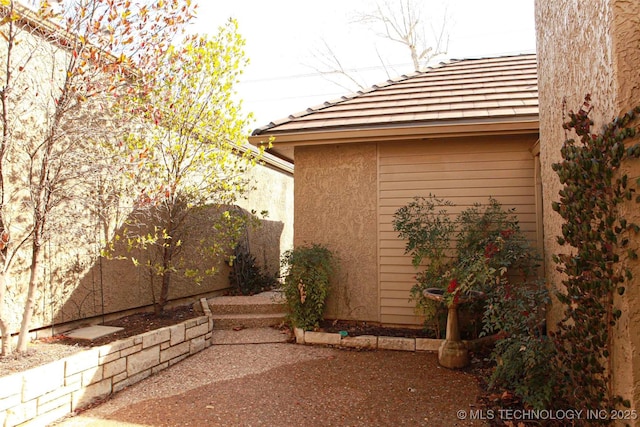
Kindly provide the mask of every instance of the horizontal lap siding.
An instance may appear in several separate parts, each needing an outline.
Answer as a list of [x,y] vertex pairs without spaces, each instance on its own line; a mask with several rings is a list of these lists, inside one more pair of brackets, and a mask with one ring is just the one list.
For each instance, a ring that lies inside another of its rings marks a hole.
[[532,241],[536,240],[535,167],[534,159],[530,150],[538,137],[530,135],[526,136],[469,138],[413,143],[387,143],[379,145],[378,245],[380,292],[380,321],[389,324],[420,324],[421,320],[414,312],[415,304],[408,299],[416,272],[410,261],[410,257],[404,254],[404,243],[393,229],[392,222],[395,211],[409,202],[413,197],[434,194],[438,197],[450,200],[457,206],[448,210],[453,216],[477,202],[486,203],[489,197],[494,197],[506,208],[514,208],[519,218],[521,228]]

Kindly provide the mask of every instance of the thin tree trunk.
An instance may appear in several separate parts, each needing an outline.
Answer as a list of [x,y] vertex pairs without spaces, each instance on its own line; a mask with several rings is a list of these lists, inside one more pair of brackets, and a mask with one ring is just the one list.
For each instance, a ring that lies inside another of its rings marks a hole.
[[5,319],[6,319],[6,306],[5,302],[6,292],[6,279],[5,274],[3,271],[0,275],[0,335],[2,339],[2,345],[0,355],[5,356],[11,354],[12,349],[11,348],[11,337],[8,324]]
[[161,314],[163,311],[168,299],[168,295],[171,281],[171,269],[172,263],[173,247],[171,242],[168,238],[165,242],[165,245],[163,249],[163,264],[162,281],[160,295],[156,307],[155,311],[157,315]]
[[[37,185],[37,192],[34,197],[33,218],[33,236],[31,257],[30,274],[27,296],[25,303],[17,347],[17,352],[26,352],[28,342],[28,334],[34,309],[42,245],[46,222],[51,208],[51,181],[50,177],[51,157],[57,130],[63,114],[61,106],[65,104],[68,96],[68,78],[62,94],[58,99],[58,108],[55,113],[50,133],[44,143],[42,157],[39,163],[40,167],[37,181],[31,186]],[[34,167],[33,162],[35,155],[31,159],[30,176],[34,178]]]
[[[5,203],[4,169],[5,167],[5,155],[8,149],[10,138],[10,120],[9,115],[10,107],[8,101],[9,88],[13,82],[12,77],[12,53],[15,41],[14,21],[10,19],[8,23],[8,30],[4,33],[7,40],[5,56],[4,69],[5,77],[3,82],[4,90],[0,91],[0,100],[1,112],[0,116],[2,127],[2,139],[0,143],[0,210],[4,207]],[[7,251],[6,246],[3,250],[3,267],[0,273],[0,335],[2,339],[2,343],[0,354],[4,356],[12,353],[12,339],[10,333],[8,322],[7,323],[6,302],[7,286],[6,277],[8,270]],[[0,213],[0,227],[3,232],[5,229],[5,225],[4,216]],[[14,1],[9,4],[8,16],[12,16],[14,12]]]
[[172,207],[169,207],[165,224],[166,228],[163,230],[162,247],[162,279],[160,293],[158,301],[155,307],[155,311],[156,315],[160,315],[163,311],[168,299],[168,295],[171,282],[172,264],[174,252],[174,240],[173,242],[174,227],[173,212]]
[[39,233],[34,234],[34,240],[32,246],[32,253],[30,271],[30,276],[27,297],[24,307],[23,316],[16,351],[19,352],[24,352],[27,350],[28,338],[28,334],[35,305],[35,300],[37,285],[37,275],[40,264],[41,247],[40,242]]

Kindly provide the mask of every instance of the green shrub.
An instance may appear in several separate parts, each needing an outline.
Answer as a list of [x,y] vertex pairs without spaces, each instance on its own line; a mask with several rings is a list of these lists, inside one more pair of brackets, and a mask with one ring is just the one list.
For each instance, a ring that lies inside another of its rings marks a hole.
[[[406,242],[405,253],[412,255],[412,264],[419,270],[416,275],[416,283],[411,290],[411,299],[415,301],[417,310],[428,318],[437,313],[432,302],[424,297],[423,292],[426,288],[434,287],[445,289],[446,301],[453,301],[472,290],[481,291],[488,295],[501,290],[497,288],[515,286],[514,280],[521,282],[535,275],[539,259],[519,227],[518,221],[513,211],[504,209],[498,201],[491,197],[486,205],[477,204],[464,210],[454,220],[446,209],[455,205],[449,201],[431,195],[427,198],[417,197],[394,214],[393,227]],[[530,285],[538,289],[544,286],[536,283]]]
[[538,336],[521,334],[516,334],[497,341],[494,351],[494,355],[498,356],[496,367],[489,380],[489,387],[493,389],[504,388],[511,390],[522,399],[524,404],[535,409],[541,409],[548,408],[556,384],[549,375],[550,361],[554,353],[554,343],[545,335]]
[[330,280],[336,268],[336,259],[330,250],[319,244],[298,247],[284,254],[282,262],[285,272],[285,277],[283,289],[288,308],[288,315],[291,325],[306,330],[311,330],[318,327],[323,315],[324,308],[330,285]]
[[248,250],[245,245],[240,244],[235,247],[233,258],[230,263],[231,269],[229,273],[229,281],[231,288],[231,293],[235,295],[252,295],[272,289],[276,286],[277,282],[275,277],[264,272],[260,267],[256,265],[256,259]]
[[462,295],[472,290],[484,292],[486,298],[465,308],[478,307],[482,312],[482,333],[501,333],[505,338],[498,342],[491,356],[498,365],[490,380],[490,385],[504,387],[514,391],[524,402],[537,408],[543,407],[549,400],[552,388],[542,380],[540,374],[548,366],[553,347],[544,335],[545,306],[549,303],[548,292],[543,281],[536,279],[539,258],[520,229],[517,218],[512,210],[505,210],[497,200],[490,198],[486,205],[477,204],[464,210],[453,220],[446,208],[453,206],[451,202],[430,195],[429,198],[417,198],[395,213],[393,225],[399,236],[407,241],[405,253],[411,254],[413,265],[420,270],[416,276],[416,283],[411,290],[411,297],[416,303],[417,310],[430,322],[437,321],[438,306],[423,296],[425,288],[437,287],[445,290],[445,301],[454,302]]

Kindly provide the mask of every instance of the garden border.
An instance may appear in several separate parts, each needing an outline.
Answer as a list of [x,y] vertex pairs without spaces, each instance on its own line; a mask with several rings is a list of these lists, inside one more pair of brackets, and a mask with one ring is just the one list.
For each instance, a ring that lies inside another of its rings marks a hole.
[[213,321],[205,299],[205,315],[176,324],[79,352],[59,360],[24,371],[0,378],[0,426],[5,427],[36,425],[46,425],[140,381],[179,362],[184,359],[203,350],[211,345]]
[[[370,335],[350,336],[337,333],[306,331],[300,328],[294,328],[295,339],[297,344],[322,345],[329,345],[349,348],[375,350],[420,351],[426,351],[437,352],[445,339],[419,338],[414,338]],[[494,335],[472,340],[461,340],[469,350],[474,350],[488,343],[492,343],[497,339],[498,335]]]

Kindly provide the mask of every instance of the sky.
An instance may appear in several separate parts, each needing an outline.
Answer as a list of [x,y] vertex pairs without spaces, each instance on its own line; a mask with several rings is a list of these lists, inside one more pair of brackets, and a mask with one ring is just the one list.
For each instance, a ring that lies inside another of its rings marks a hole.
[[[345,68],[366,87],[412,72],[413,68],[407,48],[378,36],[370,26],[355,22],[358,16],[375,8],[376,0],[231,0],[227,1],[203,0],[199,2],[198,17],[188,31],[196,33],[213,33],[231,17],[238,21],[240,34],[246,39],[245,52],[250,61],[236,89],[244,111],[254,113],[253,129],[359,90],[357,86],[343,80],[340,85],[320,75],[319,70],[324,70],[319,59],[328,44]],[[421,15],[427,26],[427,34],[431,34],[430,27],[439,28],[444,22],[449,39],[447,53],[434,59],[434,64],[448,60],[535,52],[534,0],[420,0],[425,8]]]

